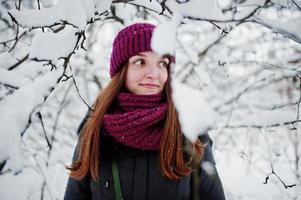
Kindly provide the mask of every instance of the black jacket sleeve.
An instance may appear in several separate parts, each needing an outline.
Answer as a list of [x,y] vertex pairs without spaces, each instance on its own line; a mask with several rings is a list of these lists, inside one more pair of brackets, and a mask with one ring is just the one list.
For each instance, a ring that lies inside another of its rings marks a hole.
[[[91,199],[90,180],[90,173],[83,178],[84,179],[78,180],[77,180],[69,176],[65,192],[64,196],[64,200],[86,200]],[[72,160],[73,162],[77,159],[78,155],[78,148],[79,142],[77,142],[76,148],[75,148]],[[79,134],[81,129],[86,120],[87,117],[85,117],[85,118],[81,123],[78,129],[78,136]]]
[[[208,134],[203,135],[199,137],[203,143],[207,142],[207,145],[204,150],[204,158],[203,158],[201,163],[199,175],[200,175],[200,182],[199,195],[202,200],[225,200],[225,197],[223,187],[215,165],[216,165],[213,155],[212,150],[212,141]],[[207,173],[205,165],[209,165],[210,171],[212,173]]]

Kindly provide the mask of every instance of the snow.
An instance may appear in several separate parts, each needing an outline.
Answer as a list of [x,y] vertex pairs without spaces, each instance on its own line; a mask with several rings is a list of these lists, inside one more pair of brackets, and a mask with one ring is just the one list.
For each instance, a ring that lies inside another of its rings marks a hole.
[[23,76],[32,80],[33,80],[37,77],[42,75],[43,74],[48,72],[51,67],[43,66],[44,63],[39,62],[29,61],[30,62],[26,62],[21,65],[23,67],[18,67],[13,70],[14,73],[17,73]]
[[224,17],[221,11],[217,8],[216,3],[214,0],[209,1],[205,0],[191,0],[184,4],[180,4],[178,7],[178,11],[184,16],[189,16],[197,18],[203,18],[208,19],[212,18],[217,19],[224,19]]
[[55,33],[48,32],[39,34],[35,36],[32,42],[30,54],[30,58],[36,58],[40,60],[50,60],[55,64],[58,59],[62,57],[66,57],[72,52],[75,47],[76,41],[77,41],[77,37],[75,34],[76,29],[70,28],[66,28],[68,29],[63,32]]
[[136,13],[137,12],[136,8],[132,6],[129,4],[116,4],[115,6],[115,10],[116,16],[118,16],[120,18],[125,19],[124,21],[124,25],[127,25],[132,24],[134,19],[135,19]]
[[197,64],[199,59],[198,58],[198,54],[194,51],[193,50],[191,47],[191,44],[187,43],[189,42],[186,42],[184,37],[183,36],[181,40],[180,37],[178,40],[185,51],[185,52],[189,58],[191,62],[194,62],[192,63]]
[[257,19],[262,23],[272,28],[286,36],[290,37],[290,36],[296,41],[300,43],[301,43],[301,17],[296,18],[289,21],[283,22],[279,22],[279,20],[275,20],[262,16],[259,15]]
[[[151,1],[139,0],[136,0],[132,1],[129,3],[142,6],[148,8],[152,10],[160,13],[162,10],[162,8],[158,1]],[[164,15],[165,14],[169,14],[165,12],[167,11],[165,11]]]
[[207,19],[223,21],[234,19],[241,19],[249,15],[255,8],[264,4],[264,1],[260,0],[248,0],[243,2],[238,5],[238,12],[236,12],[234,17],[232,12],[223,13],[222,10],[230,8],[233,2],[232,0],[214,0],[210,1],[204,0],[191,0],[186,3],[176,5],[178,11],[185,17],[189,17],[201,19]]
[[90,2],[91,0],[82,1],[80,0],[62,0],[54,6],[49,8],[43,8],[40,10],[33,10],[29,9],[18,11],[17,9],[9,11],[14,17],[18,22],[21,25],[25,27],[36,27],[51,26],[57,23],[61,23],[62,21],[66,21],[74,26],[75,26],[81,30],[85,29],[87,21],[89,21],[92,15],[87,15],[91,10],[93,6]]
[[204,169],[207,174],[209,175],[213,175],[217,172],[215,170],[215,166],[213,166],[210,162],[206,161],[203,161],[202,164],[202,169]]
[[[82,23],[82,28],[80,29],[84,30],[85,28],[86,22],[93,18],[94,17],[95,7],[94,9],[95,3],[95,1],[93,0],[79,0],[79,5],[80,3],[81,7],[79,10],[81,11],[83,10],[85,14],[83,16],[85,15],[85,18],[81,17],[87,21],[82,22],[83,24]],[[72,4],[75,2],[73,1],[75,0],[68,2]]]
[[270,148],[276,146],[273,144],[277,141],[281,141],[275,149],[292,149],[292,145],[289,141],[285,134],[287,130],[282,129],[275,132],[265,132],[259,133],[255,130],[251,130],[246,133],[242,130],[238,131],[228,130],[232,133],[230,137],[234,140],[235,150],[230,144],[229,139],[229,135],[225,133],[218,138],[222,141],[223,146],[219,146],[215,145],[216,150],[214,155],[216,160],[218,161],[216,166],[222,181],[226,194],[227,199],[271,199],[275,200],[292,199],[300,200],[300,190],[297,188],[291,188],[285,189],[275,175],[271,175],[268,184],[263,184],[267,175],[271,172],[271,164],[273,164],[275,172],[282,178],[285,183],[290,184],[296,183],[296,179],[292,176],[291,169],[283,163],[292,162],[287,156],[276,157]]
[[[286,1],[288,0],[272,0],[270,1],[278,5],[284,6],[285,7],[290,5],[288,4],[294,4],[291,2]],[[294,2],[300,6],[301,6],[301,1],[299,0],[294,0]]]
[[46,191],[47,189],[49,196],[50,194],[50,199],[58,199],[58,195],[59,196],[57,192],[59,190],[56,190],[55,183],[53,179],[53,176],[56,175],[52,173],[56,173],[51,171],[53,169],[60,169],[56,167],[50,168],[49,168],[46,166],[45,159],[39,156],[34,156],[34,159],[37,165],[38,169],[42,175],[43,178],[45,183]]
[[37,171],[30,168],[25,168],[19,175],[7,174],[1,175],[0,188],[1,199],[9,200],[24,199],[28,199],[34,197],[35,197],[36,200],[38,197],[33,195],[37,195],[37,191],[40,190],[41,178],[38,172]]
[[0,54],[0,58],[1,62],[0,65],[0,69],[2,68],[7,69],[12,66],[16,63],[17,63],[17,61],[11,54],[7,52],[4,52]]
[[204,134],[207,130],[213,126],[214,122],[213,114],[204,96],[200,90],[195,89],[191,88],[186,85],[179,83],[174,77],[172,80],[172,87],[173,91],[172,95],[175,106],[179,114],[179,118],[181,125],[182,130],[184,134],[189,140],[193,142],[197,139],[198,135]]
[[34,10],[30,9],[23,9],[20,11],[16,9],[9,11],[21,26],[26,27],[38,27],[51,26],[55,24],[59,24],[65,21],[81,30],[85,29],[88,21],[94,17],[94,12],[99,11],[97,12],[102,13],[109,9],[112,2],[112,0],[104,0],[99,3],[99,1],[93,0],[62,0],[52,7],[48,8],[43,8]]
[[26,84],[30,82],[30,80],[22,75],[14,71],[11,71],[0,69],[0,83],[10,85],[16,87],[21,87]]
[[[299,200],[301,196],[300,173],[300,164],[296,160],[301,153],[300,136],[300,123],[278,126],[270,128],[264,127],[297,119],[297,103],[300,95],[298,73],[300,73],[300,11],[285,0],[272,0],[275,4],[285,6],[282,10],[274,6],[260,9],[248,23],[243,23],[236,27],[236,23],[215,23],[230,33],[221,39],[221,30],[203,19],[222,20],[240,19],[246,16],[265,1],[259,0],[234,1],[228,0],[191,0],[186,3],[179,4],[175,1],[165,1],[166,5],[172,10],[173,16],[166,10],[162,16],[152,11],[146,14],[143,9],[134,7],[131,3],[147,7],[157,11],[161,11],[160,1],[147,1],[137,0],[126,3],[114,3],[115,15],[124,21],[122,25],[109,15],[104,19],[94,22],[87,27],[87,21],[110,8],[112,0],[49,0],[41,2],[42,7],[40,12],[31,1],[22,1],[21,11],[8,10],[24,28],[20,27],[19,34],[26,32],[26,36],[20,40],[14,50],[8,53],[8,48],[1,45],[0,64],[0,164],[5,158],[6,164],[0,177],[0,199],[40,199],[43,190],[44,199],[63,199],[68,174],[63,164],[70,163],[77,137],[76,130],[87,109],[80,99],[71,79],[58,85],[45,104],[43,102],[51,87],[55,85],[59,72],[49,72],[50,66],[43,66],[43,63],[28,59],[12,71],[6,70],[30,52],[30,58],[51,60],[60,70],[59,59],[70,54],[74,48],[78,37],[74,34],[84,30],[87,37],[85,44],[87,52],[77,48],[70,62],[72,74],[76,79],[81,95],[92,105],[98,93],[109,81],[108,67],[112,41],[118,30],[128,24],[144,21],[159,24],[152,40],[152,48],[161,54],[167,53],[176,55],[175,77],[172,77],[173,97],[185,136],[193,142],[199,134],[208,132],[213,140],[213,151],[216,165],[228,199],[233,200],[271,199],[275,200],[292,199]],[[21,139],[20,134],[25,127],[33,109],[42,113],[46,132],[49,138],[53,138],[53,149],[49,152],[40,122],[33,113],[32,122],[25,135]],[[51,29],[45,28],[43,34],[40,28],[31,30],[32,27],[51,26],[57,23],[63,24],[62,19],[76,26],[68,25],[58,33],[52,33]],[[268,184],[263,184],[266,177],[271,171],[271,165],[286,184],[297,184],[296,187],[285,189],[280,181],[274,176],[270,177]],[[8,28],[5,23],[1,23],[1,42],[15,37],[15,30]],[[12,1],[6,1],[1,7],[2,18],[10,20],[6,13],[7,5],[15,6]],[[202,165],[209,174],[214,169],[208,162]],[[234,16],[232,11],[222,12],[237,5],[237,11]],[[7,89],[4,84],[15,86],[20,89]],[[183,17],[189,16],[202,19],[194,21]],[[244,128],[226,127],[227,126],[245,126]],[[251,128],[252,124],[263,128]],[[258,81],[265,77],[270,77],[263,81]],[[13,174],[18,170],[23,170],[17,174]],[[71,75],[68,67],[66,73]],[[276,34],[272,31],[277,31],[282,34]],[[243,91],[253,84],[249,90]],[[49,8],[43,6],[55,5]],[[300,5],[301,1],[294,1]],[[242,95],[236,100],[237,95]]]
[[[94,5],[97,5],[95,6],[97,11],[100,13],[102,13],[110,9],[111,3],[112,5],[112,0],[104,0],[100,1],[98,0],[94,0]],[[86,0],[81,0],[84,1]]]
[[224,10],[228,10],[232,8],[233,2],[233,0],[216,0],[217,7],[222,11]]
[[41,105],[44,100],[44,96],[49,94],[49,89],[54,86],[57,80],[59,74],[58,71],[54,71],[47,74],[43,76],[38,78],[33,82],[25,85],[11,95],[6,98],[1,102],[0,109],[1,116],[0,117],[1,129],[6,131],[0,131],[0,138],[7,138],[4,140],[0,140],[0,163],[4,160],[9,158],[7,166],[14,170],[20,170],[24,164],[24,160],[21,154],[20,147],[21,149],[21,133],[25,128],[28,122],[30,115],[34,108]]
[[240,123],[251,125],[260,126],[267,126],[275,124],[283,124],[283,122],[291,122],[296,120],[296,114],[291,112],[291,110],[289,109],[281,109],[283,110],[278,110],[262,111],[250,114],[250,115],[245,116],[245,117]]
[[170,22],[166,22],[159,25],[154,29],[152,38],[151,42],[151,46],[153,50],[154,51],[161,55],[168,54],[173,55],[175,54],[176,34],[177,28],[181,22],[182,18],[182,17],[179,13],[175,11],[173,14],[172,20]]

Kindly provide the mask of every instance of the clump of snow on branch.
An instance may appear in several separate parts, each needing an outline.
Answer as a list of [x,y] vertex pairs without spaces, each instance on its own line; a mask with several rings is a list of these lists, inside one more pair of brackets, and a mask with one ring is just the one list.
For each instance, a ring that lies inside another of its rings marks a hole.
[[[93,1],[96,6],[95,7],[95,11],[99,11],[97,12],[102,13],[110,9],[111,3],[112,5],[112,0],[106,0],[98,1],[100,0],[95,0]],[[84,2],[87,0],[81,0]]]
[[0,163],[7,159],[9,161],[7,165],[8,168],[17,170],[21,168],[23,162],[23,158],[20,151],[21,145],[21,133],[25,130],[33,109],[40,105],[44,102],[44,98],[50,93],[50,89],[54,86],[57,80],[60,70],[54,72],[50,72],[47,74],[34,80],[33,82],[25,85],[14,93],[13,95],[9,96],[3,100],[0,106],[0,110],[1,116],[0,115],[1,129],[5,131],[0,131],[0,138],[2,138],[0,141]]
[[16,87],[21,87],[26,84],[30,82],[30,79],[25,77],[21,74],[17,72],[13,71],[11,71],[0,69],[0,77],[1,83],[8,85],[10,85]]
[[1,60],[0,64],[0,68],[7,68],[13,65],[17,60],[11,56],[8,52],[4,52],[0,54],[0,60]]
[[233,1],[229,0],[214,0],[210,1],[204,0],[191,0],[186,3],[180,4],[177,5],[177,10],[184,16],[189,16],[194,18],[211,19],[218,20],[222,20],[241,19],[247,16],[252,12],[259,6],[263,5],[266,1],[258,0],[247,0],[238,4],[237,11],[239,12],[235,12],[235,16],[233,16],[234,12],[232,12],[224,13],[224,11],[229,9],[232,7]]
[[217,7],[221,10],[223,11],[226,10],[231,9],[231,8],[233,4],[233,0],[216,0]]
[[15,9],[9,11],[14,18],[18,21],[18,23],[24,27],[40,27],[49,26],[53,25],[57,23],[66,22],[73,25],[81,30],[84,30],[88,22],[93,16],[96,11],[100,12],[104,12],[110,7],[112,0],[101,1],[101,4],[94,0],[63,0],[58,3],[54,6],[49,8],[42,8],[41,10],[37,10],[25,9],[20,11]]
[[181,46],[182,47],[186,54],[189,58],[192,63],[197,64],[198,60],[199,60],[198,58],[198,54],[194,51],[193,50],[190,45],[188,41],[186,40],[185,35],[183,38],[183,35],[180,39],[179,37],[178,40]]
[[10,12],[18,22],[21,25],[25,27],[35,27],[50,26],[56,23],[61,23],[62,21],[66,21],[71,24],[81,29],[84,29],[86,25],[87,19],[86,13],[83,7],[79,1],[69,0],[61,1],[54,6],[50,8],[44,8],[40,10],[24,10],[26,9],[20,11],[16,10],[11,10]]
[[182,130],[184,134],[189,140],[193,142],[197,139],[198,135],[204,134],[209,128],[213,126],[214,120],[212,111],[203,94],[200,90],[191,88],[188,86],[181,83],[173,77],[172,82],[172,91],[173,91],[172,95],[175,106],[178,112]]
[[35,58],[39,60],[44,60],[42,59],[51,60],[54,62],[61,57],[66,57],[72,52],[74,48],[76,43],[77,37],[75,34],[76,33],[76,29],[72,28],[66,28],[69,30],[64,31],[61,33],[50,33],[52,32],[43,33],[36,35],[33,40],[32,43],[30,54],[30,58]]
[[155,28],[151,42],[151,46],[154,51],[161,55],[166,54],[174,55],[175,53],[176,35],[177,29],[179,25],[181,22],[182,18],[181,14],[175,11],[174,13],[171,21],[163,23],[159,25]]
[[286,36],[289,36],[297,42],[301,43],[301,17],[298,17],[285,22],[281,22],[277,19],[269,19],[269,18],[259,14],[257,20],[261,23],[281,33]]
[[162,8],[160,3],[158,2],[160,1],[151,1],[139,0],[135,0],[131,2],[131,3],[145,7],[153,10],[157,12],[161,12]]
[[216,3],[215,1],[199,0],[191,0],[187,2],[188,3],[178,5],[178,10],[185,16],[189,16],[201,18],[207,18],[205,19],[212,18],[220,18],[224,19],[224,17],[221,11],[217,8]]

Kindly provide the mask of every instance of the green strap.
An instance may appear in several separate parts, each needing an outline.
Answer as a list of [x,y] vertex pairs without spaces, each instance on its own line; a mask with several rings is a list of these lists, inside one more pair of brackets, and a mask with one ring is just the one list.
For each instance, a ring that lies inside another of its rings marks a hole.
[[114,187],[116,200],[123,200],[122,194],[120,181],[118,169],[117,163],[116,159],[113,159],[112,164],[112,171],[113,177]]

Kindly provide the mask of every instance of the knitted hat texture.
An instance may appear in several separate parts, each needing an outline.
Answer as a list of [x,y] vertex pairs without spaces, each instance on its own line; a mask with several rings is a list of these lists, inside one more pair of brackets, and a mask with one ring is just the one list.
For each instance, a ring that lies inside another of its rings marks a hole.
[[110,77],[112,78],[120,69],[125,62],[131,57],[141,52],[148,51],[152,51],[151,46],[151,39],[153,31],[155,27],[153,24],[147,23],[136,23],[122,29],[117,35],[114,40],[113,45],[110,62]]

